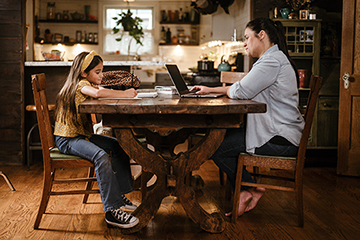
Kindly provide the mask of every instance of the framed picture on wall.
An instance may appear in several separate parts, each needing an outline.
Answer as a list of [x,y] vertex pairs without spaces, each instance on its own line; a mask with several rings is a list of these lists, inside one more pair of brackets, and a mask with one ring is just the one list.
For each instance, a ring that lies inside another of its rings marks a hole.
[[308,19],[309,14],[309,10],[300,10],[299,13],[299,19]]

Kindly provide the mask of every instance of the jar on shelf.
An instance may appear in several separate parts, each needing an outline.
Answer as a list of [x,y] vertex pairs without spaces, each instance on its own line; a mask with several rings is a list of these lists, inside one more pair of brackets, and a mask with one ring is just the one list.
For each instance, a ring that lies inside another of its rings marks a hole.
[[62,20],[67,21],[69,20],[69,11],[67,10],[65,10],[63,11]]
[[55,17],[57,21],[60,21],[62,18],[62,14],[59,12],[57,12],[55,16],[57,17]]
[[194,26],[192,26],[191,29],[191,33],[190,42],[193,43],[197,43],[198,41],[198,35],[199,37],[198,33],[199,35],[198,30],[198,28]]
[[82,31],[78,30],[76,32],[76,42],[81,42],[82,38]]
[[48,2],[47,7],[47,19],[50,20],[54,20],[55,18],[55,3]]
[[88,36],[88,42],[91,43],[93,42],[93,33],[89,33]]
[[180,28],[176,30],[178,31],[178,35],[177,33],[178,40],[178,43],[182,44],[183,42],[184,44],[185,38],[184,29]]
[[186,35],[184,41],[187,45],[188,44],[190,43],[190,36],[188,35]]
[[176,43],[178,43],[178,39],[175,35],[171,38],[171,42],[175,44]]

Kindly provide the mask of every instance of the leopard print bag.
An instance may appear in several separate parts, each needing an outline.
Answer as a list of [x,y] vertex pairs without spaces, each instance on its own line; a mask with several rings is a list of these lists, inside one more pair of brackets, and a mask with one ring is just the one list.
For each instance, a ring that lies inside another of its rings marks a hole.
[[115,86],[132,87],[137,88],[140,86],[140,82],[139,78],[135,75],[123,70],[117,70],[115,71],[109,71],[103,72],[103,77],[101,83],[101,85],[106,86]]

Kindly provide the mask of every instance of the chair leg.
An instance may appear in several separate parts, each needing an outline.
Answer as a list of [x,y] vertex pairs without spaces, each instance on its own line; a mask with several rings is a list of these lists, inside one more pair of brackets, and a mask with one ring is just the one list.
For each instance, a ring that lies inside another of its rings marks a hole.
[[233,201],[232,218],[232,222],[235,223],[236,223],[238,215],[239,206],[240,196],[241,187],[242,175],[243,170],[244,156],[240,155],[239,155],[237,168],[235,186],[235,190],[233,198],[234,198]]
[[32,133],[37,126],[38,128],[38,123],[35,123],[31,128],[28,133],[27,136],[27,164],[28,170],[30,170],[30,166],[32,162],[32,150],[30,150],[31,138]]
[[142,171],[141,176],[141,194],[142,200],[144,200],[147,193],[147,187],[148,177],[149,173]]
[[[88,173],[88,177],[90,178],[94,177],[95,173],[94,167],[90,167]],[[88,181],[86,184],[86,190],[91,190],[93,186],[93,181]],[[83,199],[83,203],[87,203],[87,202],[89,195],[90,194],[85,194]]]
[[226,200],[230,200],[231,199],[232,191],[231,185],[228,180],[227,182],[226,180],[226,185],[225,189],[226,187],[225,198]]
[[219,168],[219,172],[220,184],[223,186],[225,183],[225,173],[220,169]]
[[[253,173],[256,174],[259,174],[259,167],[254,166],[253,169]],[[254,180],[254,181],[259,183],[259,179],[260,181],[259,177],[258,177],[255,175]]]
[[298,225],[299,227],[303,227],[304,225],[304,220],[303,203],[303,187],[302,182],[299,181],[295,184],[297,185],[296,188],[295,193],[296,203],[298,219]]
[[46,170],[43,171],[45,171],[44,176],[44,180],[42,197],[37,215],[34,226],[34,229],[38,229],[40,223],[42,218],[42,216],[45,212],[49,199],[52,186],[52,184],[55,172],[50,173],[46,173]]
[[12,191],[15,191],[15,189],[12,184],[8,177],[1,171],[0,170],[0,174],[4,179]]

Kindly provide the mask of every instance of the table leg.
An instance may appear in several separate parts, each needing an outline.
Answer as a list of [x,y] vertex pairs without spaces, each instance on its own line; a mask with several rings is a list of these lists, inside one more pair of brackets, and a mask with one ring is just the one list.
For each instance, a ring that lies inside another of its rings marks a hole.
[[164,157],[158,152],[152,152],[137,141],[131,129],[114,129],[115,134],[120,144],[129,157],[133,159],[141,165],[144,171],[153,173],[158,177],[154,187],[146,196],[139,207],[132,213],[141,220],[138,225],[130,229],[122,229],[122,233],[130,233],[137,232],[148,224],[155,215],[159,208],[163,198],[170,195],[174,195],[178,197],[188,215],[195,223],[199,223],[201,228],[206,231],[214,233],[222,232],[225,228],[225,220],[223,216],[218,213],[208,214],[197,202],[194,191],[185,184],[185,177],[191,172],[200,168],[203,163],[208,160],[221,143],[225,134],[226,129],[211,129],[208,134],[200,144],[185,153],[181,153],[170,159]]

